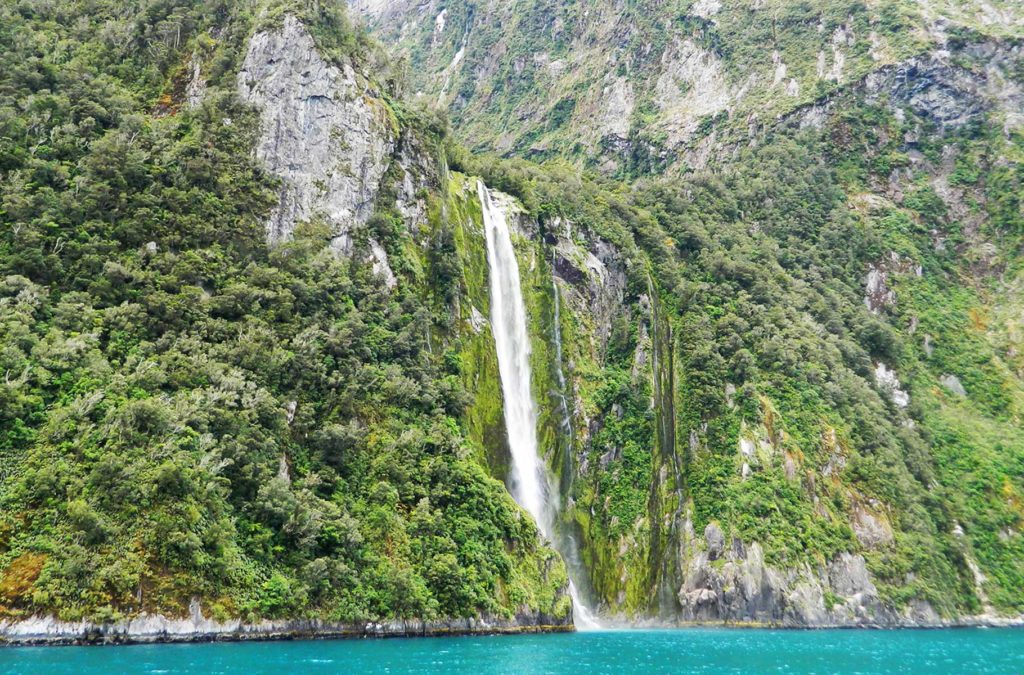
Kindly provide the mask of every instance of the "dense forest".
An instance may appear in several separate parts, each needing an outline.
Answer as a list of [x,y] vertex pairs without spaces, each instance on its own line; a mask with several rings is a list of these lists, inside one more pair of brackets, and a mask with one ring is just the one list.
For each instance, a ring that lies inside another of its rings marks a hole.
[[[262,222],[274,199],[274,180],[250,153],[258,117],[234,94],[233,69],[256,19],[224,2],[82,2],[45,5],[25,2],[0,9],[2,72],[2,364],[0,530],[0,611],[16,616],[53,611],[65,618],[114,618],[142,610],[178,613],[197,595],[214,616],[280,617],[313,614],[346,621],[385,617],[510,615],[524,605],[564,615],[558,558],[537,542],[534,525],[521,514],[502,486],[469,457],[457,420],[466,402],[453,353],[432,351],[431,334],[444,335],[451,320],[443,274],[389,292],[367,264],[330,253],[323,224],[307,223],[288,244],[268,249]],[[186,58],[193,49],[210,49],[208,89],[201,105],[190,109],[181,98]],[[312,16],[341,58],[364,47],[339,8]]]

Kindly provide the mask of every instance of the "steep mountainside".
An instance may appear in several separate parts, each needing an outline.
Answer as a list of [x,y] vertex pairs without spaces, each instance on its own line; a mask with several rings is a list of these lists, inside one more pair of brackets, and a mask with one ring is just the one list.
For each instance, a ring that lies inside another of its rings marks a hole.
[[900,0],[797,2],[789,0],[697,0],[665,1],[463,0],[397,1],[353,0],[351,6],[395,51],[408,59],[411,92],[449,112],[462,137],[474,148],[536,158],[570,156],[622,175],[635,176],[677,164],[679,153],[687,149],[688,164],[703,159],[709,145],[746,138],[748,130],[858,80],[878,68],[898,63],[926,51],[943,50],[972,34],[994,37],[1019,36],[1024,29],[1024,11],[1019,3],[1006,0]]
[[640,3],[448,3],[353,5],[410,62],[410,79],[428,103],[449,109],[460,134],[473,145],[528,157],[559,156],[637,178],[669,170],[630,187],[582,182],[572,169],[468,158],[469,170],[519,197],[541,223],[529,238],[537,335],[550,343],[534,368],[548,463],[560,478],[565,529],[579,540],[594,600],[613,617],[784,623],[792,625],[931,623],[973,616],[1017,616],[1022,609],[1021,466],[1022,459],[1021,268],[1022,30],[1017,6],[888,3]]
[[488,476],[459,424],[471,400],[460,382],[457,253],[452,240],[461,222],[438,211],[449,193],[442,126],[391,101],[375,46],[352,31],[341,9],[283,3],[240,9],[227,2],[88,2],[38,7],[26,4],[0,9],[2,181],[0,415],[0,617],[12,637],[77,637],[91,630],[179,636],[243,630],[361,632],[367,621],[399,621],[374,631],[438,631],[563,625],[570,620],[564,567],[498,481]]
[[[18,639],[229,634],[430,632],[567,628],[572,622],[570,591],[609,621],[719,621],[789,625],[921,625],[1019,620],[1024,610],[1024,67],[1019,8],[1014,3],[786,2],[359,4],[404,61],[395,62],[350,23],[340,2],[184,0],[87,0],[0,7],[0,636]],[[538,444],[550,476],[551,523],[538,524],[509,495],[517,493],[496,338],[484,196],[508,225],[530,340],[511,351],[528,356]],[[402,99],[410,80],[426,100]]]

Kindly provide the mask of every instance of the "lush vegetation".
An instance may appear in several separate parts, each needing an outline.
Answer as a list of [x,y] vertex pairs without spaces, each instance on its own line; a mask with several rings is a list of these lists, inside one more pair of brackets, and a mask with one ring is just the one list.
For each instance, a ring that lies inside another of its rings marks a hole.
[[[950,130],[898,104],[866,104],[855,89],[831,100],[836,111],[820,129],[801,130],[799,118],[717,168],[639,184],[630,191],[608,182],[581,182],[576,172],[554,164],[540,170],[525,163],[463,160],[492,183],[516,194],[544,223],[568,218],[593,241],[603,237],[631,257],[623,308],[610,325],[607,345],[595,352],[593,329],[576,316],[563,321],[585,439],[576,436],[577,457],[569,517],[586,533],[588,562],[597,592],[611,607],[644,612],[653,603],[659,565],[679,547],[669,545],[678,534],[654,529],[687,513],[698,533],[711,521],[745,542],[760,541],[772,565],[824,564],[841,551],[862,551],[884,597],[898,606],[912,599],[926,600],[945,615],[1022,609],[1021,465],[1024,447],[1019,325],[1022,217],[1021,132],[1005,132],[1000,112],[978,113],[971,123]],[[663,332],[642,298],[653,291],[669,331],[674,389],[670,402],[656,396],[651,384],[664,376],[649,358]],[[894,299],[873,311],[865,305],[865,280],[871,267],[884,268]],[[897,373],[910,399],[905,409],[875,376],[880,363]],[[658,418],[674,414],[674,432],[667,438]],[[883,534],[864,533],[866,520]]]
[[[652,101],[638,101],[619,176],[640,177],[632,185],[581,173],[574,165],[471,154],[447,133],[444,119],[396,100],[402,76],[332,3],[83,0],[65,3],[16,2],[0,8],[0,615],[106,619],[144,611],[180,613],[195,595],[215,617],[436,618],[538,612],[565,617],[565,568],[501,485],[508,461],[489,309],[486,260],[474,176],[518,198],[525,214],[515,229],[533,338],[534,394],[541,408],[539,435],[562,494],[564,531],[577,537],[595,595],[615,610],[647,612],[671,567],[680,568],[682,530],[716,523],[728,537],[761,544],[771,566],[824,565],[842,551],[862,553],[884,598],[896,606],[924,599],[945,615],[1024,609],[1024,345],[1021,328],[1024,138],[995,108],[972,108],[965,122],[943,127],[923,112],[831,81],[812,91],[814,53],[842,25],[892,38],[912,20],[902,3],[886,3],[875,13],[849,3],[783,3],[771,25],[732,8],[710,23],[683,12],[669,19],[721,58],[728,75],[763,51],[769,25],[804,95],[791,100],[758,88],[743,103],[767,116],[828,94],[829,111],[817,124],[783,123],[733,147],[705,169],[648,177],[669,165]],[[263,225],[278,183],[251,156],[259,118],[234,95],[234,77],[246,37],[289,12],[302,15],[325,57],[372,66],[405,142],[427,154],[437,174],[419,193],[426,214],[411,233],[393,194],[402,172],[393,166],[351,258],[326,251],[326,225],[304,222],[290,242],[268,249]],[[580,158],[573,119],[593,113],[581,95],[589,80],[553,99],[542,126],[512,129],[517,153]],[[470,132],[516,110],[540,85],[511,61],[486,110],[468,106],[458,121]],[[384,247],[400,283],[388,290],[363,256],[371,237]],[[702,118],[697,135],[732,142],[745,114]],[[189,72],[200,53],[208,89],[197,107],[186,103]],[[868,270],[882,271],[891,296],[869,308],[864,297]],[[605,314],[595,288],[614,276],[621,284],[618,304]],[[542,35],[541,4],[522,14],[520,35]],[[978,73],[986,63],[952,43],[957,66]],[[881,365],[897,374],[909,404],[876,377]],[[640,44],[629,44],[640,77],[655,77]],[[874,67],[862,44],[848,54],[851,71]],[[667,20],[627,6],[628,15],[658,31]],[[549,56],[569,58],[573,44],[556,38]],[[909,42],[890,46],[892,59],[923,47]],[[473,87],[463,78],[451,90],[470,102]],[[450,28],[471,20],[452,5]],[[598,241],[615,252],[594,263]],[[1002,73],[1020,86],[1024,70]]]
[[[274,181],[251,157],[258,117],[233,94],[233,66],[255,21],[225,2],[82,2],[44,5],[17,2],[0,9],[0,169],[0,370],[5,374],[0,390],[0,615],[54,612],[63,618],[111,618],[144,610],[178,613],[197,595],[207,615],[257,617],[319,616],[346,621],[400,617],[510,616],[524,608],[564,616],[564,569],[502,487],[476,462],[460,427],[467,400],[454,352],[434,349],[454,337],[451,260],[429,251],[420,262],[393,256],[396,270],[428,269],[429,287],[406,284],[389,293],[367,264],[330,254],[324,226],[309,222],[289,244],[267,250],[262,220],[274,199]],[[330,35],[324,52],[337,58],[358,53],[360,43],[336,10],[307,14],[316,35]],[[190,110],[182,101],[183,73],[192,50],[210,51],[209,87],[201,106]],[[385,232],[390,215],[385,203],[369,226]],[[265,23],[280,15],[281,9],[251,12]],[[422,125],[407,133],[437,133]]]

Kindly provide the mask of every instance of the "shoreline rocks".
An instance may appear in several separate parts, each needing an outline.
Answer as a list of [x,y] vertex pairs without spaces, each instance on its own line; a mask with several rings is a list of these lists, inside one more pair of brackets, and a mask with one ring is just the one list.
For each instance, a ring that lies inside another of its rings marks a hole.
[[568,632],[574,630],[571,619],[524,613],[509,619],[486,616],[425,621],[417,619],[352,623],[307,619],[265,620],[249,624],[239,619],[219,621],[202,616],[197,599],[192,599],[187,618],[172,618],[161,615],[145,614],[119,621],[99,624],[87,621],[62,621],[52,616],[35,616],[20,620],[0,620],[0,646],[65,645],[88,645],[280,640],[407,637],[423,637],[554,632]]

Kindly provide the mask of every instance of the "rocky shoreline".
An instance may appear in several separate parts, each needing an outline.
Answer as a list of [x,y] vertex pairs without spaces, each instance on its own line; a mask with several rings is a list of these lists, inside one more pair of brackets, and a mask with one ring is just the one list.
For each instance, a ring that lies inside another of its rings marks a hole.
[[696,621],[684,620],[665,622],[658,621],[644,622],[609,622],[606,627],[614,629],[699,628],[772,629],[797,630],[932,630],[968,628],[1013,628],[1024,627],[1024,615],[1012,617],[985,615],[976,615],[953,619],[919,620],[909,617],[901,617],[897,619],[882,621],[869,620],[853,622],[829,622],[802,624],[785,621],[734,620],[714,620]]
[[[575,632],[572,623],[541,622],[548,617],[520,617],[510,620],[475,618],[429,621],[418,620],[358,623],[344,623],[305,619],[244,623],[239,620],[222,622],[205,619],[173,619],[158,615],[142,615],[130,620],[105,624],[86,622],[64,622],[51,617],[35,617],[18,621],[0,621],[0,646],[83,646],[180,643],[411,637],[430,637]],[[802,624],[785,621],[735,620],[673,621],[642,621],[610,620],[602,628],[616,630],[641,629],[706,628],[816,630],[838,629],[851,630],[930,630],[960,628],[1024,627],[1024,615],[1013,617],[979,615],[954,619],[922,620],[906,617],[887,621],[833,622]]]
[[143,614],[126,620],[104,623],[62,621],[52,616],[36,616],[20,620],[0,620],[0,646],[141,644],[150,643],[188,643],[193,642],[410,637],[436,637],[445,636],[566,632],[575,630],[570,620],[535,614],[521,614],[511,619],[480,617],[425,621],[416,619],[382,622],[350,623],[308,619],[266,620],[249,624],[239,619],[220,621],[203,617],[197,600],[192,600],[187,618],[171,618],[161,615]]

